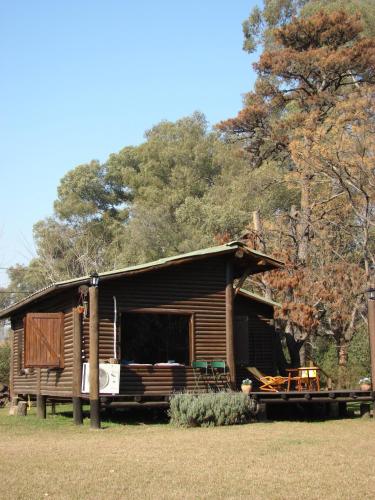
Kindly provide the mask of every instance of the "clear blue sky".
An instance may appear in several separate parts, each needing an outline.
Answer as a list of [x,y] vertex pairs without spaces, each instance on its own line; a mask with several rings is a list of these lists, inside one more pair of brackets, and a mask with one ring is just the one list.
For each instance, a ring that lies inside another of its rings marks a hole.
[[[198,110],[204,112],[211,124],[235,115],[241,107],[241,95],[252,88],[254,76],[251,66],[252,58],[242,51],[242,35],[241,24],[255,4],[256,0],[105,0],[52,1],[48,0],[2,0],[0,7],[0,53],[2,73],[0,81],[1,220],[0,225],[0,267],[27,262],[33,256],[32,227],[35,222],[51,214],[57,186],[62,176],[77,165],[95,159],[105,161],[109,154],[125,146],[142,142],[144,131],[163,119],[174,120]],[[0,273],[0,285],[5,284],[5,275]]]

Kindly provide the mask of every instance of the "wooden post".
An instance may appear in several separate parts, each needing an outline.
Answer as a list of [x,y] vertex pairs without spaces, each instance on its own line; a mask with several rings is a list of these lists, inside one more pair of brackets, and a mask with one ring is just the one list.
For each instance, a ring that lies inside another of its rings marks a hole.
[[41,368],[38,368],[37,371],[37,402],[36,400],[37,406],[37,417],[43,419],[47,418],[46,417],[46,397],[41,394]]
[[46,396],[40,395],[42,394],[37,394],[37,417],[43,419],[47,418],[46,417]]
[[12,400],[14,396],[14,330],[11,330],[10,333],[9,337],[10,345],[10,364],[9,383],[9,394],[10,400]]
[[95,286],[90,286],[89,291],[89,363],[90,399],[90,425],[91,429],[100,429],[100,412],[99,389],[99,331],[98,308],[98,288]]
[[[373,395],[375,392],[375,299],[374,292],[370,292],[368,299],[368,325],[369,337],[370,349],[371,371],[371,375],[372,387]],[[373,402],[374,414],[374,422],[375,420],[375,402]]]
[[73,417],[75,425],[82,425],[83,421],[81,393],[82,377],[82,339],[81,316],[77,308],[73,308],[73,392]]
[[232,261],[228,260],[226,267],[226,349],[227,363],[229,368],[231,385],[234,390],[236,386],[236,374],[234,354],[234,330],[233,323],[234,325],[233,316],[234,295],[233,284],[233,265]]

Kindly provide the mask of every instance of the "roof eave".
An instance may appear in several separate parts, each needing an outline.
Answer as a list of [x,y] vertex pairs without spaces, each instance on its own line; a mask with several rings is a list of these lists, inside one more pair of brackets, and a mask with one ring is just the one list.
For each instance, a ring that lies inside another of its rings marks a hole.
[[249,291],[242,288],[238,290],[238,295],[242,296],[246,298],[254,300],[262,303],[271,307],[276,307],[281,308],[282,304],[278,302],[272,300]]

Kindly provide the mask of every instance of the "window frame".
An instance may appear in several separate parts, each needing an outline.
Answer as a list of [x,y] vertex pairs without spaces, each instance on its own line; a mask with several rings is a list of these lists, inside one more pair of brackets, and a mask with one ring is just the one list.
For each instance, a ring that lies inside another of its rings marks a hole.
[[[160,308],[156,307],[154,308],[126,308],[121,310],[120,319],[120,325],[122,325],[122,320],[123,316],[130,313],[137,314],[151,314],[170,315],[174,315],[189,316],[189,337],[188,341],[189,353],[188,352],[189,366],[195,359],[195,311],[185,309],[165,308]],[[120,330],[120,339],[122,339],[122,333]],[[120,345],[120,349],[122,353],[122,345]]]

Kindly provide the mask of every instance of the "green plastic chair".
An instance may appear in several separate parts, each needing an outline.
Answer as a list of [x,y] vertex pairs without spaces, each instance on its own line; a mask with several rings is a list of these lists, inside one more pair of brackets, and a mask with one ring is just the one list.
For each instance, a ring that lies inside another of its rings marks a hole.
[[199,382],[203,382],[206,383],[209,377],[209,369],[210,365],[208,361],[203,360],[199,360],[197,361],[193,361],[191,365],[193,370],[195,382],[195,387],[198,391],[199,389]]
[[230,373],[226,361],[222,360],[215,360],[210,363],[213,378],[218,389],[222,384],[226,388],[230,388]]

